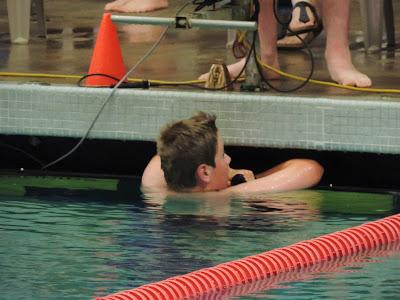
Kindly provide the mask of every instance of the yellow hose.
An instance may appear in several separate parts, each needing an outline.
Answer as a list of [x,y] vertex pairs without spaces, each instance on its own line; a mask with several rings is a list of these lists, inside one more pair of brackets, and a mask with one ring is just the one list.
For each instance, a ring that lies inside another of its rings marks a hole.
[[[343,85],[332,82],[310,79],[309,82],[315,84],[334,87],[338,88],[351,90],[356,91],[368,92],[373,93],[389,93],[400,94],[400,90],[398,89],[371,88],[366,88],[350,86]],[[22,77],[41,78],[64,79],[79,79],[83,76],[77,75],[48,74],[42,73],[26,73],[4,72],[0,72],[0,76],[9,77]],[[258,62],[265,68],[270,70],[284,77],[299,81],[305,81],[307,78],[287,73],[285,72],[263,63],[259,57],[257,57]],[[186,85],[201,84],[205,82],[205,80],[174,81],[154,80],[149,80],[150,84],[173,85]],[[133,78],[129,78],[129,82],[139,82],[144,79]]]
[[[6,72],[0,72],[0,76],[7,77],[21,77],[40,78],[63,79],[79,79],[84,75],[67,75],[61,74],[57,75],[57,74],[34,73],[26,73]],[[181,85],[200,84],[205,82],[205,80],[178,81],[173,81],[153,80],[149,80],[149,82],[154,84],[171,85]],[[135,78],[129,78],[128,80],[131,82],[139,82],[143,81],[143,79]]]
[[[319,85],[328,86],[344,89],[374,93],[393,93],[397,94],[400,93],[400,89],[395,89],[373,88],[366,88],[350,86],[340,84],[332,82],[311,79],[307,82]],[[305,81],[307,78],[287,73],[268,65],[262,62],[258,55],[257,59],[259,63],[262,67],[270,70],[275,72],[280,75],[287,78],[299,81]],[[243,43],[247,49],[250,49],[250,45],[245,38],[245,32],[238,31],[238,41]]]
[[[339,84],[332,82],[310,79],[309,82],[310,83],[327,86],[331,86],[333,87],[351,90],[375,93],[399,93],[400,95],[400,91],[399,89],[395,89],[373,88],[366,88],[350,86]],[[307,78],[291,74],[285,72],[268,65],[262,62],[258,56],[257,58],[258,62],[265,68],[275,72],[282,76],[295,80],[301,81],[305,81],[306,79]]]

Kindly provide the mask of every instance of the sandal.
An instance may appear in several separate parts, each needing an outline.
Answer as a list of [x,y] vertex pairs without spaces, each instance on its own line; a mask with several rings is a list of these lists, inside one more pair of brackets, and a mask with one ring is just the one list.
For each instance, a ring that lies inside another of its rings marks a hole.
[[316,7],[309,3],[304,1],[300,1],[293,6],[293,10],[292,11],[298,7],[300,9],[300,13],[299,20],[302,23],[307,23],[311,21],[310,16],[309,16],[306,8],[309,8],[314,18],[314,20],[313,24],[307,26],[303,26],[300,28],[290,28],[290,23],[288,27],[288,31],[287,36],[291,36],[317,30],[321,25],[321,21],[318,14]]
[[[278,49],[283,50],[287,50],[302,49],[307,45],[308,45],[322,32],[323,28],[322,23],[320,23],[319,27],[312,30],[294,35],[288,35],[285,37],[277,41],[277,45]],[[297,35],[299,35],[303,41],[301,41]]]

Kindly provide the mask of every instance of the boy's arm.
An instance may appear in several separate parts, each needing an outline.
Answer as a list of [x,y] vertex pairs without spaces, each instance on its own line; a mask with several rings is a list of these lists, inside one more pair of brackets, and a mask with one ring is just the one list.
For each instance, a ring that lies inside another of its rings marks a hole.
[[143,188],[148,189],[165,190],[167,189],[167,185],[164,177],[164,173],[162,169],[161,168],[161,160],[159,155],[155,155],[150,161],[146,167],[143,173],[141,183]]
[[281,164],[271,169],[265,171],[257,175],[255,180],[251,181],[227,188],[226,191],[245,192],[271,192],[284,191],[308,188],[318,183],[323,175],[323,167],[315,161],[306,159],[292,159]]

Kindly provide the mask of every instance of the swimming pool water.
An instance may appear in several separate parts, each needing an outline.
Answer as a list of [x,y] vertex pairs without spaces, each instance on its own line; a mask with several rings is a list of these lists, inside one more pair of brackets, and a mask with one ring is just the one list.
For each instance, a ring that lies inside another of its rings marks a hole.
[[[103,180],[30,177],[0,176],[0,283],[1,299],[87,299],[112,293],[228,261],[259,253],[384,217],[398,212],[398,199],[390,195],[310,190],[276,194],[261,194],[231,197],[208,198],[202,197],[164,198],[160,195],[141,196],[139,189],[139,181],[125,182],[114,180]],[[307,279],[281,283],[271,289],[239,299],[375,299],[396,298],[400,292],[400,255],[396,253],[388,257],[364,258],[359,264],[342,267],[333,273],[323,273]]]

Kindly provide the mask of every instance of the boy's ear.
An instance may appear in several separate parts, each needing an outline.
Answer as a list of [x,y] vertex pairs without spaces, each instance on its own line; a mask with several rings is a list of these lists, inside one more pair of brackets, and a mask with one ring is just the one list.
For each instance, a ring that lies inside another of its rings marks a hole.
[[211,181],[211,177],[212,169],[211,167],[205,164],[200,164],[197,168],[196,173],[197,177],[200,181],[202,183],[208,183]]

